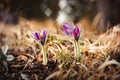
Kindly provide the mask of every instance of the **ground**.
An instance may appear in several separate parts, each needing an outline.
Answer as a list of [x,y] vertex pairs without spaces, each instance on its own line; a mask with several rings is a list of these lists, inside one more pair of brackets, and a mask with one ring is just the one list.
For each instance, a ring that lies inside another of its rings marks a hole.
[[[23,19],[16,25],[8,25],[1,22],[0,25],[1,26],[0,33],[0,48],[1,46],[0,53],[0,80],[57,80],[108,80],[119,80],[120,78],[120,30],[120,26],[119,25],[115,26],[107,31],[107,32],[100,34],[99,35],[94,33],[93,31],[89,33],[84,27],[81,28],[85,30],[84,31],[80,39],[79,40],[80,49],[82,54],[82,62],[77,62],[74,58],[74,48],[73,39],[70,37],[61,34],[60,30],[60,26],[58,26],[55,22],[49,21],[39,23],[41,24],[36,24],[40,22],[30,21],[28,21]],[[47,65],[43,65],[42,62],[42,55],[41,48],[37,43],[31,36],[31,32],[35,30],[41,29],[45,27],[44,26],[48,26],[44,28],[46,28],[49,32],[49,33],[46,46],[47,51],[48,63]],[[8,59],[7,55],[8,55],[12,55],[13,56]],[[5,52],[6,50],[6,55],[1,55]],[[81,27],[79,24],[78,25]],[[55,26],[54,28],[52,27]]]

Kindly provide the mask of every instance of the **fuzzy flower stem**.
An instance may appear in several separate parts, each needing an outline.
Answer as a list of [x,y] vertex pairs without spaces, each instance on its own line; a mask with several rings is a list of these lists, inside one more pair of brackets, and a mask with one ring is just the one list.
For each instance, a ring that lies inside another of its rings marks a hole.
[[34,39],[38,42],[39,42],[40,46],[41,45],[43,57],[43,65],[47,65],[47,55],[45,47],[45,45],[47,38],[47,33],[46,29],[42,29],[41,31],[36,31],[32,32],[32,35]]
[[47,65],[47,56],[46,52],[45,47],[46,46],[42,45],[42,49],[43,57],[43,65]]
[[81,60],[82,56],[79,46],[79,41],[74,40],[74,45],[75,49],[74,47],[75,54],[74,58],[75,57],[77,62],[82,62],[82,58]]

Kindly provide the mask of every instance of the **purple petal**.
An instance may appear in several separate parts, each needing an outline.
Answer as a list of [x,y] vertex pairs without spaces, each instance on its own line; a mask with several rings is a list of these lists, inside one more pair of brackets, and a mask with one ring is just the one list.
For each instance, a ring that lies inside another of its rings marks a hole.
[[71,24],[67,23],[63,24],[63,27],[62,32],[66,35],[72,35],[73,33],[73,28]]
[[42,29],[44,30],[41,30],[40,34],[41,40],[41,44],[44,45],[45,44],[46,36],[47,38],[47,33],[46,29]]
[[32,33],[34,38],[38,40],[40,40],[40,35],[39,31],[36,31]]
[[41,38],[46,38],[47,34],[47,33],[46,29],[42,29],[44,30],[41,30],[40,35]]
[[81,31],[80,30],[78,26],[75,26],[74,30],[73,31],[74,38],[77,40],[79,39]]
[[66,31],[66,29],[71,29],[72,26],[70,25],[72,24],[66,23],[64,25],[63,23],[63,27]]

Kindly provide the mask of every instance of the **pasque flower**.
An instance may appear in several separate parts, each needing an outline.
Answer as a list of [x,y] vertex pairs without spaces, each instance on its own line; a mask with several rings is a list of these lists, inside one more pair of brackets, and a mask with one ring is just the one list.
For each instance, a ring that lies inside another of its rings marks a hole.
[[45,48],[45,44],[47,37],[47,33],[46,29],[44,29],[40,31],[36,31],[32,33],[32,35],[34,38],[34,39],[38,41],[41,45],[43,56],[43,64],[46,65],[47,65],[47,56]]
[[71,24],[67,23],[63,24],[62,32],[66,35],[68,35],[72,36],[73,34],[73,28]]
[[44,29],[40,31],[34,31],[32,34],[35,39],[39,42],[40,42],[41,45],[44,45],[46,40],[47,34],[47,33],[46,29]]
[[81,31],[79,27],[77,26],[73,26],[72,24],[66,23],[64,25],[63,23],[62,34],[63,32],[66,36],[67,35],[75,37],[73,38],[78,41],[79,38],[81,34]]
[[71,25],[73,24],[66,23],[64,24],[63,25],[62,32],[66,35],[68,35],[74,37],[74,45],[75,57],[77,61],[81,61],[81,56],[82,56],[81,52],[79,48],[79,38],[81,34],[81,29],[77,26]]
[[78,41],[79,38],[81,34],[81,30],[77,27],[79,26],[75,26],[75,28],[73,30],[73,34],[76,41]]

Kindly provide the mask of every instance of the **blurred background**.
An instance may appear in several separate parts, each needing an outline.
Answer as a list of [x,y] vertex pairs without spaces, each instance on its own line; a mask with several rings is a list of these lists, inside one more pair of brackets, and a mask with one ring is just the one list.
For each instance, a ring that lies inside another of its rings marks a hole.
[[[119,17],[120,11],[120,1],[118,0],[0,0],[0,22],[7,24],[17,24],[21,21],[24,21],[23,19],[31,21],[32,22],[27,22],[31,25],[39,26],[55,26],[60,25],[66,22],[72,22],[79,25],[80,24],[87,29],[96,30],[96,27],[99,32],[104,32],[110,27],[119,23],[120,21],[120,15]],[[40,25],[39,23],[43,24],[44,25]],[[55,24],[53,25],[50,24]],[[21,19],[22,17],[22,20]],[[38,22],[35,22],[36,21]],[[46,25],[47,24],[49,25]],[[58,25],[55,25],[56,24]]]
[[[1,0],[0,5],[0,12],[1,20],[6,22],[7,23],[12,23],[12,22],[13,21],[9,21],[5,20],[5,16],[8,19],[14,17],[13,23],[18,23],[17,22],[17,17],[21,16],[22,17],[26,18],[27,19],[31,19],[44,20],[49,18],[54,19],[59,23],[65,22],[66,20],[70,20],[76,23],[79,19],[81,19],[85,16],[87,16],[91,18],[92,19],[95,15],[97,11],[96,2],[96,0]],[[8,17],[9,16],[10,16],[12,17]],[[1,18],[3,17],[4,19]]]

